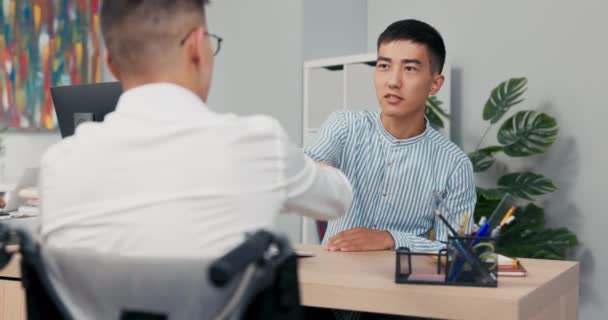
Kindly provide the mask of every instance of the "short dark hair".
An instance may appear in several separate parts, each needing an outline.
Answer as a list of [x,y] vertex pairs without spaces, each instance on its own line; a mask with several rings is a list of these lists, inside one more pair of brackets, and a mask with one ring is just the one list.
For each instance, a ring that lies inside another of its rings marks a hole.
[[427,23],[413,19],[405,19],[393,23],[384,30],[378,38],[377,47],[379,49],[381,45],[395,41],[410,41],[421,44],[426,46],[430,56],[432,70],[441,73],[445,62],[446,51],[443,39],[438,31]]
[[182,28],[190,28],[196,23],[205,23],[204,9],[209,0],[103,0],[100,17],[103,37],[111,58],[121,71],[133,71],[144,68],[149,68],[149,63],[162,61],[163,55],[173,48],[179,46],[179,41],[180,33],[187,32]]

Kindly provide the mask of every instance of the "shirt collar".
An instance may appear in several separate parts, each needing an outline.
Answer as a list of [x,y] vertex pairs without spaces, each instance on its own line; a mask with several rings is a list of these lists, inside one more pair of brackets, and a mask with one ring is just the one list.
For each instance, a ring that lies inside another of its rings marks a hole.
[[178,85],[170,83],[154,83],[136,87],[126,91],[120,96],[116,109],[116,113],[121,114],[133,114],[144,115],[152,117],[159,117],[170,120],[184,118],[184,113],[195,112],[210,112],[205,103],[196,95],[191,91]]
[[376,117],[376,124],[380,132],[386,139],[391,145],[402,146],[414,144],[424,139],[427,135],[430,130],[430,125],[429,121],[425,116],[425,130],[419,135],[410,138],[404,139],[398,139],[391,135],[384,127],[381,120],[381,113],[378,113]]

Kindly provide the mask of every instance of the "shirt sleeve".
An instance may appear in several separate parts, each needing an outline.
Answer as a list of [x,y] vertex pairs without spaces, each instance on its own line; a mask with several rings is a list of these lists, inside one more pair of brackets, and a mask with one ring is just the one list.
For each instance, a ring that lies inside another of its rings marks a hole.
[[[466,232],[470,233],[473,223],[473,214],[475,209],[476,199],[476,190],[474,180],[472,165],[469,160],[466,160],[453,172],[448,180],[445,194],[443,200],[449,211],[448,213],[442,208],[441,212],[455,230],[458,230],[465,213],[469,213],[468,227]],[[395,243],[395,247],[406,247],[413,251],[426,252],[436,252],[445,247],[449,233],[448,229],[439,217],[435,217],[435,239],[432,241],[425,237],[422,237],[408,233],[394,230],[387,230],[393,238]]]
[[350,209],[353,196],[350,182],[342,172],[334,167],[322,166],[307,156],[289,141],[284,130],[280,127],[280,151],[284,156],[285,163],[284,170],[286,193],[286,200],[283,213],[293,213],[310,217],[319,220],[328,220],[340,217]]
[[40,167],[38,175],[39,206],[40,210],[39,220],[37,218],[37,223],[36,230],[42,241],[47,242],[50,230],[49,225],[52,227],[52,223],[56,220],[53,211],[56,206],[53,202],[57,200],[59,197],[52,193],[58,188],[52,184],[52,181],[60,181],[61,179],[57,180],[54,173],[53,164],[57,162],[57,157],[56,146],[49,148],[40,161]]
[[319,162],[325,162],[336,168],[340,167],[347,134],[346,113],[344,112],[333,112],[320,129],[311,145],[305,147],[304,151],[312,160]]

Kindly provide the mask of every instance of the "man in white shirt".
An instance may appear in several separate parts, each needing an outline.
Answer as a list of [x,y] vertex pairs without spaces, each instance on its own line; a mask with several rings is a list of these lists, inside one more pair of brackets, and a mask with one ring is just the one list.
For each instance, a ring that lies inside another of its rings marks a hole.
[[125,91],[119,101],[115,112],[108,115],[103,123],[87,123],[79,126],[75,134],[50,148],[44,156],[41,165],[41,236],[47,246],[81,248],[121,254],[167,256],[219,256],[240,243],[246,232],[272,227],[277,214],[287,212],[305,215],[318,219],[331,219],[343,215],[349,208],[352,198],[351,184],[338,169],[317,164],[291,145],[285,132],[276,120],[265,116],[242,117],[215,113],[206,106],[214,55],[218,52],[221,39],[207,31],[204,10],[205,0],[142,1],[105,0],[101,10],[102,29],[108,50],[106,58],[110,70],[121,82]]

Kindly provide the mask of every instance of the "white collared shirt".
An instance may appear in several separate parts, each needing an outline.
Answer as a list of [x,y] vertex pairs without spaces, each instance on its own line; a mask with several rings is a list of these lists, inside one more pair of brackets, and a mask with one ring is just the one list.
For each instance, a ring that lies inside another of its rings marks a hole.
[[337,169],[319,166],[289,142],[286,133],[275,119],[265,116],[242,117],[231,114],[219,114],[212,111],[193,93],[176,85],[162,83],[142,86],[128,91],[121,96],[115,112],[107,115],[103,123],[86,123],[79,126],[74,135],[49,148],[42,160],[40,178],[41,206],[41,236],[46,245],[65,248],[84,248],[113,253],[160,256],[218,256],[241,242],[245,233],[262,228],[272,228],[278,213],[296,213],[320,219],[335,219],[348,211],[352,198],[352,189],[346,177]]

